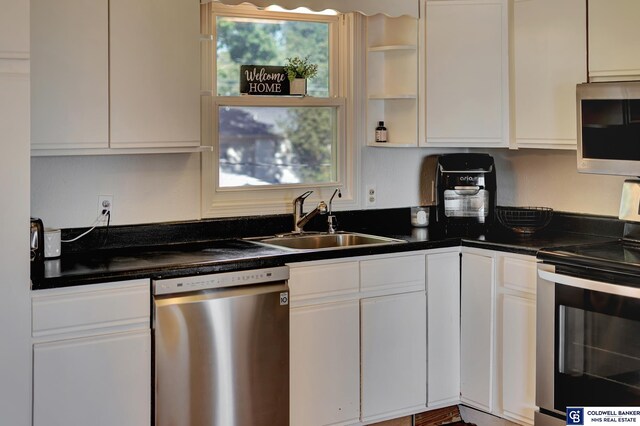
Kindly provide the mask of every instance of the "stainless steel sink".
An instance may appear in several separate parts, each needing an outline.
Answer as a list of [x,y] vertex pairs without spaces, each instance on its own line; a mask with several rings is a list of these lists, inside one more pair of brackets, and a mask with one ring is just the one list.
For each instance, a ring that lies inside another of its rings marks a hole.
[[356,247],[404,243],[407,241],[392,238],[349,232],[337,232],[332,234],[326,233],[313,233],[291,234],[269,237],[251,238],[247,240],[258,244],[293,250],[318,250],[341,249]]

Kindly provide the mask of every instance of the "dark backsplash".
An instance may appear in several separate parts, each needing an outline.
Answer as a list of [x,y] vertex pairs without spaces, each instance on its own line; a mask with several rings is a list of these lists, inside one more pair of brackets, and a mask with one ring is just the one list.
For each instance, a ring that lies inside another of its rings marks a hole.
[[601,216],[562,212],[554,212],[551,222],[548,226],[549,230],[555,230],[563,232],[567,232],[617,238],[622,238],[625,222],[614,217],[608,216]]
[[[271,235],[289,232],[293,229],[293,216],[289,214],[250,216],[148,224],[110,226],[107,232],[105,227],[98,228],[76,242],[64,244],[64,253],[74,253],[96,250],[117,249],[131,247],[149,247],[170,244],[182,244],[232,238],[240,238]],[[338,221],[338,230],[357,230],[361,232],[384,232],[405,231],[410,228],[410,208],[398,208],[394,209],[346,211],[342,212],[334,212]],[[316,216],[304,228],[309,231],[327,231],[327,216]],[[62,230],[62,239],[72,239],[89,228],[69,228]]]
[[[251,216],[149,224],[109,226],[108,232],[104,227],[98,228],[76,242],[64,244],[63,250],[66,254],[90,251],[140,247],[150,247],[171,244],[182,244],[223,239],[272,235],[291,231],[293,218],[291,214]],[[343,211],[334,212],[338,221],[337,229],[376,234],[411,234],[410,207],[388,209]],[[546,231],[555,231],[620,238],[623,234],[624,222],[612,217],[559,212],[555,212],[553,218]],[[316,216],[304,229],[310,231],[326,231],[327,227],[326,216]],[[62,230],[62,239],[71,239],[89,228],[69,228]],[[436,226],[432,209],[429,230],[435,231]]]

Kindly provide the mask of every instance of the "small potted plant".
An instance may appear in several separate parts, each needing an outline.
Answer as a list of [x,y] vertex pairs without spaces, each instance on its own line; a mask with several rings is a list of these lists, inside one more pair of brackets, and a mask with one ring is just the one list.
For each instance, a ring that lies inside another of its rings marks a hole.
[[317,75],[319,65],[310,63],[308,57],[303,58],[297,57],[287,58],[284,68],[290,82],[290,95],[306,95],[307,89],[307,85],[306,83],[307,79],[312,78]]

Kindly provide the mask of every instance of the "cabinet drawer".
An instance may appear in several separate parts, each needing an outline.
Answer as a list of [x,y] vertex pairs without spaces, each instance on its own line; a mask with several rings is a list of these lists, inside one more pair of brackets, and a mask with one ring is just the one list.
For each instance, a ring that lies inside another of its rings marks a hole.
[[292,265],[290,272],[289,286],[292,301],[306,299],[346,295],[352,293],[357,295],[359,288],[359,275],[358,262],[344,262],[320,265],[297,267]]
[[424,255],[412,255],[410,256],[404,256],[362,261],[360,266],[361,282],[361,289],[364,291],[377,291],[396,290],[401,288],[405,288],[409,291],[417,291],[425,288],[425,264],[426,260]]
[[92,329],[139,324],[143,327],[148,328],[150,323],[150,287],[149,280],[144,279],[131,281],[91,285],[69,288],[36,291],[32,293],[33,337],[53,334],[79,331]]
[[536,294],[537,272],[537,265],[534,257],[530,260],[519,258],[508,257],[504,256],[502,263],[502,285],[506,288],[518,291],[523,291],[532,294]]

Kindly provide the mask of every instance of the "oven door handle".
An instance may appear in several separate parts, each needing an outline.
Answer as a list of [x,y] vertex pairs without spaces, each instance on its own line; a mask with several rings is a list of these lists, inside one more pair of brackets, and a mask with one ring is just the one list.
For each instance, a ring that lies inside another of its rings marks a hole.
[[547,281],[565,285],[573,287],[585,289],[637,299],[640,299],[640,288],[613,284],[565,275],[545,270],[544,265],[539,265],[538,271],[539,277]]

